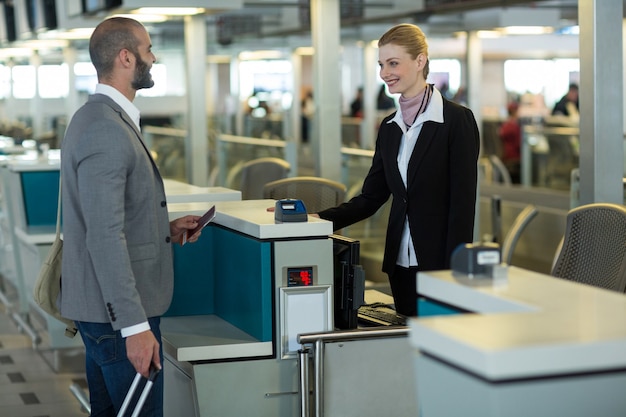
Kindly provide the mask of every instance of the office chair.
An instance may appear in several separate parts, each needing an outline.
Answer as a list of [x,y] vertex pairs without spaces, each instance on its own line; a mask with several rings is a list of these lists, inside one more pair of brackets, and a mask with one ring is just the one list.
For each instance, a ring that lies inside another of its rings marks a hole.
[[522,233],[530,222],[538,213],[537,207],[533,205],[527,205],[518,215],[515,219],[502,243],[502,262],[510,265],[511,263],[515,247]]
[[552,271],[553,276],[624,293],[626,289],[626,207],[617,204],[599,203],[593,203],[572,209],[568,212],[565,234]]
[[512,185],[512,180],[508,169],[501,159],[496,155],[488,155],[489,162],[491,163],[492,171],[492,178],[493,182],[503,184],[508,186]]
[[273,181],[266,184],[263,191],[264,197],[278,200],[286,198],[293,198],[302,200],[306,208],[308,213],[316,213],[322,210],[336,206],[344,201],[347,189],[345,185],[335,181],[317,177],[305,176],[299,176]]
[[241,165],[240,170],[240,183],[239,187],[242,193],[242,200],[257,199],[263,199],[263,188],[266,183],[276,180],[286,178],[290,170],[290,163],[280,158],[272,157],[263,157],[248,161]]

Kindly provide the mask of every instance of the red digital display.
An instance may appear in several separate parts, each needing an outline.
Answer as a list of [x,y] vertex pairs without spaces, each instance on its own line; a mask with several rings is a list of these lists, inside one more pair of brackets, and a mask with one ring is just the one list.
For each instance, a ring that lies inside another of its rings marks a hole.
[[288,287],[301,286],[309,286],[313,285],[313,267],[300,267],[298,268],[288,268]]

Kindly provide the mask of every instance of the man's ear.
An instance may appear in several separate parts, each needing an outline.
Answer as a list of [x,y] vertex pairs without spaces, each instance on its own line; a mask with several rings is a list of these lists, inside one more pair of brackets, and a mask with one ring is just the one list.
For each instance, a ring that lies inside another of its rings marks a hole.
[[130,52],[129,50],[124,48],[125,49],[121,49],[118,55],[118,57],[120,61],[123,66],[130,66],[134,58]]

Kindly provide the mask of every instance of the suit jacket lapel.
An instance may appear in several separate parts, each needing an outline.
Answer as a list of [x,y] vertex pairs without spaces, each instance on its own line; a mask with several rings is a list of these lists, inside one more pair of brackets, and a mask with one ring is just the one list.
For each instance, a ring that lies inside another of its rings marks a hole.
[[121,111],[120,113],[125,122],[129,124],[133,129],[135,133],[137,138],[141,144],[151,162],[152,166],[157,178],[161,181],[161,176],[158,167],[155,162],[150,151],[144,141],[142,135],[140,131],[136,125],[124,111]]
[[412,179],[416,176],[419,167],[427,150],[434,139],[438,124],[434,122],[425,122],[419,135],[409,162],[407,177],[407,180],[409,185],[413,183]]
[[127,113],[123,110],[121,106],[117,104],[114,100],[109,97],[105,95],[93,95],[96,100],[98,96],[102,96],[102,100],[104,100],[119,114],[123,121],[131,127],[135,133],[138,140],[141,144],[149,159],[157,176],[157,178],[161,179],[160,173],[156,164],[151,154],[144,141],[141,133],[139,129]]
[[386,157],[387,158],[386,165],[390,167],[394,170],[394,175],[391,177],[394,179],[394,183],[389,185],[391,189],[406,190],[399,170],[397,161],[401,140],[403,134],[401,129],[394,123],[395,128],[392,135],[389,135],[387,143],[387,147],[389,151]]

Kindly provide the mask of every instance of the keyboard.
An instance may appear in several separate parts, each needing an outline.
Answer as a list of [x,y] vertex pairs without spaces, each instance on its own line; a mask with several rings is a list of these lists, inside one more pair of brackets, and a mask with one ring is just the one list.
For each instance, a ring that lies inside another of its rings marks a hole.
[[359,307],[357,315],[358,319],[370,325],[389,326],[395,325],[406,326],[406,316],[400,314],[385,304],[371,304]]

